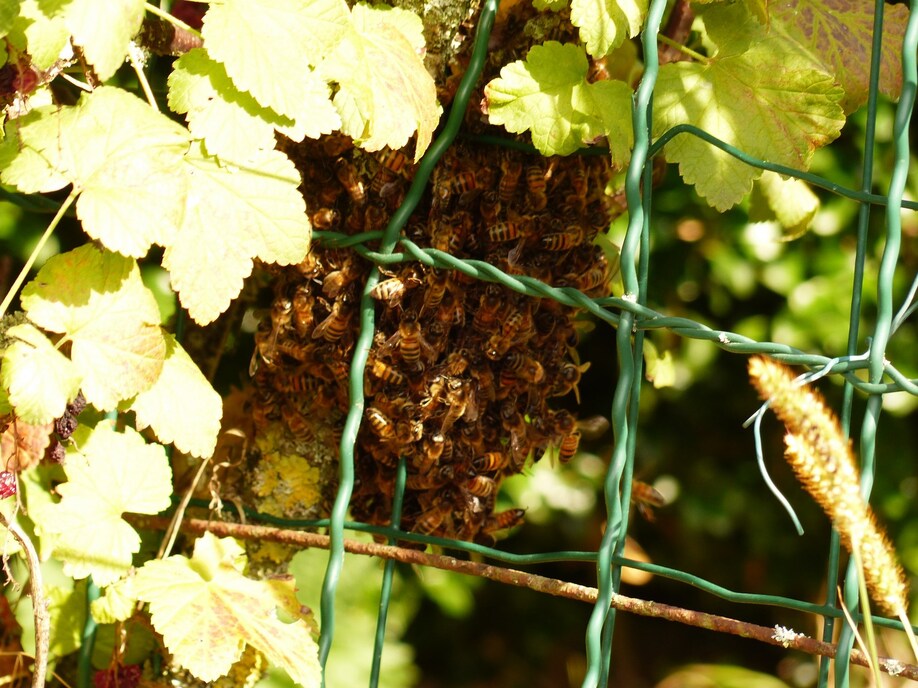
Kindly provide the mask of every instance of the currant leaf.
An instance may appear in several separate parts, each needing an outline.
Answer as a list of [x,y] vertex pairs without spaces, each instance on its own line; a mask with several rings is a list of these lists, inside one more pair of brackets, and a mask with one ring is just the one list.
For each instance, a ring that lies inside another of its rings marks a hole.
[[544,155],[567,155],[605,135],[609,136],[614,161],[621,164],[627,160],[631,147],[631,89],[619,80],[587,83],[588,63],[586,54],[580,46],[551,42],[531,48],[524,61],[516,61],[502,68],[500,76],[486,85],[485,94],[491,123],[502,125],[513,134],[531,130],[533,144]]
[[92,65],[96,74],[100,81],[105,81],[111,78],[124,61],[130,41],[139,32],[144,14],[144,0],[110,0],[106,3],[104,12],[100,12],[98,2],[94,0],[70,0],[65,9],[64,22],[72,34],[74,43],[81,47],[86,60]]
[[377,151],[387,146],[396,149],[404,147],[416,131],[415,162],[426,151],[439,120],[441,110],[437,101],[435,83],[422,62],[423,42],[420,19],[408,11],[382,6],[374,6],[358,3],[351,12],[352,24],[336,48],[320,66],[319,71],[323,77],[338,84],[339,89],[333,100],[342,120],[342,131],[353,138],[366,151]]
[[67,253],[49,258],[36,277],[22,291],[21,302],[30,319],[45,330],[62,334],[71,344],[70,357],[80,375],[83,394],[89,402],[102,411],[114,409],[119,401],[130,398],[150,387],[160,374],[165,356],[165,341],[159,325],[159,310],[154,297],[141,280],[139,268],[134,260],[87,244]]
[[277,583],[253,580],[241,575],[244,559],[241,548],[230,539],[219,539],[208,533],[197,540],[192,559],[178,555],[147,562],[136,574],[135,587],[140,599],[148,603],[154,627],[162,636],[175,661],[200,680],[212,681],[227,673],[248,644],[265,654],[270,663],[285,669],[295,681],[306,688],[321,685],[321,671],[318,660],[318,649],[308,626],[301,616],[292,623],[283,623],[277,617],[278,606],[289,612],[288,595],[279,595]]
[[140,536],[122,517],[123,513],[156,514],[169,506],[172,489],[171,472],[164,447],[157,444],[147,444],[141,435],[131,428],[116,432],[113,422],[103,421],[93,429],[82,426],[77,430],[64,465],[67,481],[57,487],[61,501],[42,511],[36,525],[41,535],[53,537],[54,556],[64,562],[66,574],[78,579],[92,575],[97,585],[106,586],[123,576],[130,568],[133,554],[140,550]]
[[[833,74],[845,90],[842,106],[847,114],[867,103],[875,5],[854,0],[782,0],[768,5],[770,19],[776,29],[785,31],[787,36],[808,50],[822,64],[825,71]],[[903,42],[909,11],[906,5],[887,4],[884,9],[879,88],[881,93],[894,100],[898,99],[902,81],[901,47]]]
[[190,187],[182,226],[174,243],[165,250],[163,265],[171,274],[172,285],[193,319],[200,324],[209,323],[225,310],[241,289],[243,279],[249,275],[256,257],[266,262],[287,265],[302,260],[308,249],[311,232],[302,195],[296,190],[301,180],[292,162],[277,150],[263,151],[243,168],[221,166],[218,160],[196,146],[185,158]]
[[773,172],[765,171],[757,182],[750,201],[749,218],[751,222],[777,221],[784,230],[786,239],[796,237],[806,232],[809,228],[820,208],[819,198],[806,183],[798,179],[785,179]]
[[27,423],[38,425],[49,423],[63,414],[68,402],[77,395],[81,382],[81,376],[76,367],[65,355],[61,353],[43,333],[30,324],[20,324],[6,330],[6,336],[16,340],[4,351],[0,371],[3,386],[9,390],[9,397],[18,417]]
[[0,146],[0,163],[8,163],[0,179],[26,193],[55,191],[70,182],[81,194],[75,208],[86,232],[112,250],[135,257],[143,256],[153,243],[168,245],[180,221],[184,200],[186,180],[182,174],[182,158],[188,147],[188,132],[135,96],[114,87],[99,87],[90,94],[83,94],[76,106],[58,109],[44,108],[20,124],[14,121],[7,125],[7,139]]
[[130,407],[136,414],[137,430],[151,427],[160,441],[164,443],[172,443],[182,452],[203,458],[211,456],[215,447],[222,414],[222,400],[192,360],[173,336],[166,334],[166,355],[162,371],[154,385],[136,397]]
[[[756,40],[746,49],[742,39],[725,40],[706,64],[683,62],[661,66],[655,93],[653,132],[658,136],[677,124],[690,123],[755,157],[803,170],[807,169],[814,151],[837,137],[845,121],[840,102],[844,94],[831,75],[812,69],[810,58],[791,49],[780,38],[766,36]],[[666,160],[678,163],[682,177],[715,208],[723,212],[733,206],[751,190],[752,182],[762,173],[695,137],[683,134],[666,145]],[[704,21],[712,39],[729,32],[734,35],[737,24],[737,6],[725,9],[713,8],[704,14]]]
[[48,70],[60,56],[65,47],[69,44],[70,33],[62,17],[53,15],[48,8],[34,0],[21,0],[19,16],[16,23],[17,28],[22,31],[26,39],[28,52],[33,65],[39,69]]
[[[211,3],[205,15],[202,32],[209,55],[224,65],[231,79],[239,89],[249,92],[263,106],[300,123],[310,121],[313,116],[311,106],[315,100],[315,82],[310,76],[313,67],[332,50],[348,26],[348,7],[343,0],[228,0],[220,3]],[[240,50],[239,45],[245,45],[247,50]]]
[[594,57],[602,57],[621,44],[628,38],[634,37],[641,29],[648,10],[648,0],[571,0],[571,22],[579,28],[581,40],[585,43],[587,52]]
[[134,614],[138,599],[134,585],[134,578],[131,574],[119,579],[112,584],[106,587],[102,596],[92,601],[90,610],[95,622],[102,624],[111,624],[128,619]]

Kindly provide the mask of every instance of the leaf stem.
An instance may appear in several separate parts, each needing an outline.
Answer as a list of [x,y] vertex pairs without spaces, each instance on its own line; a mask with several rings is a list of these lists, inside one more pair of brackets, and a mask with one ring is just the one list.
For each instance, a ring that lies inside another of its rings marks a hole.
[[662,34],[658,34],[658,41],[683,53],[704,64],[710,64],[710,58],[701,54]]
[[203,40],[202,34],[178,18],[147,2],[145,5],[145,10],[182,30],[187,32],[198,38]]
[[879,672],[876,639],[872,618],[870,614],[870,607],[863,562],[860,552],[861,542],[859,537],[853,537],[852,542],[852,553],[854,557],[858,574],[858,584],[861,601],[862,613],[869,654],[869,665],[875,685],[880,688],[882,684]]
[[49,225],[39,240],[13,284],[0,305],[0,317],[4,316],[13,300],[14,296],[18,293],[42,249],[70,206],[77,198],[79,192],[75,187],[62,204]]
[[142,52],[136,43],[131,42],[128,49],[128,56],[131,64],[137,76],[140,85],[150,105],[157,112],[161,111],[157,103],[145,73],[141,62]]

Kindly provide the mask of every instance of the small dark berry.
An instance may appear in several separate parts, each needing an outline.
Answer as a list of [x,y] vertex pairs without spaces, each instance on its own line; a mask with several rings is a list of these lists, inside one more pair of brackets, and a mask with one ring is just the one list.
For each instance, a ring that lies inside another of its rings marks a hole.
[[54,464],[63,464],[66,457],[66,451],[63,445],[58,441],[52,441],[45,453],[43,458],[46,462]]
[[54,430],[60,440],[68,440],[78,425],[78,420],[67,411],[63,416],[54,420]]
[[75,417],[77,416],[86,408],[87,402],[81,391],[67,407],[67,412]]

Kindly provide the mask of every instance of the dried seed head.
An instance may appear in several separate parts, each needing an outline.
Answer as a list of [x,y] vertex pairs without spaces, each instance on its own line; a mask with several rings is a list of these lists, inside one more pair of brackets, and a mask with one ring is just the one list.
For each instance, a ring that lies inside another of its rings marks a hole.
[[831,519],[845,547],[850,551],[856,546],[860,552],[866,584],[871,596],[886,614],[894,616],[907,609],[908,588],[904,573],[885,534],[861,495],[859,475],[850,442],[845,439],[836,416],[829,410],[820,394],[814,390],[797,386],[792,372],[785,366],[760,357],[753,357],[749,363],[750,378],[763,399],[770,400],[771,406],[790,432],[785,437],[787,459],[801,483]]

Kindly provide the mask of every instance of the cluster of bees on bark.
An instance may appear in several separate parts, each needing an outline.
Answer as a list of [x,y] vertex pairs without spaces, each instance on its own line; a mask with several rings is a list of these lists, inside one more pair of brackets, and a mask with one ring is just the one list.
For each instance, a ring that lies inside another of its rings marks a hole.
[[[355,485],[350,507],[354,519],[375,524],[390,524],[397,466],[404,456],[408,474],[400,527],[419,533],[491,543],[497,533],[523,522],[524,509],[494,509],[500,484],[551,449],[563,463],[573,458],[581,435],[575,414],[551,404],[571,394],[579,400],[578,383],[585,368],[577,359],[576,309],[446,269],[407,262],[381,269],[380,282],[371,290],[376,303],[375,332],[364,379],[365,411],[355,449]],[[544,157],[507,148],[457,142],[440,159],[422,202],[402,231],[415,244],[490,263],[511,275],[529,275],[553,286],[573,287],[590,296],[607,296],[614,267],[593,240],[622,209],[605,191],[613,171],[607,156]],[[269,316],[262,319],[256,337],[254,418],[258,427],[282,421],[294,439],[306,445],[320,432],[328,439],[328,424],[339,426],[349,407],[349,367],[359,326],[359,301],[372,265],[350,249],[323,247],[317,241],[303,263],[278,271]],[[404,151],[366,153],[340,135],[288,146],[287,151],[304,176],[302,189],[314,228],[353,234],[384,229],[408,190],[415,168]]]

